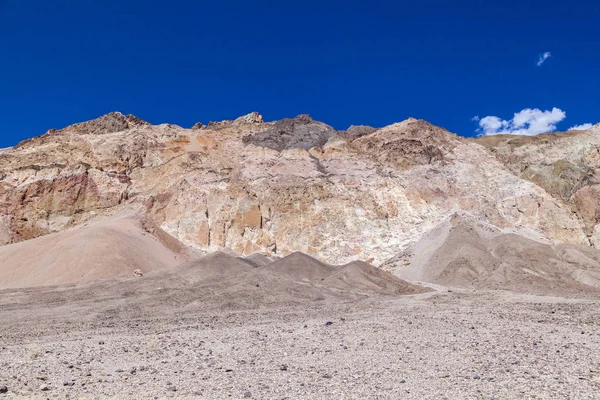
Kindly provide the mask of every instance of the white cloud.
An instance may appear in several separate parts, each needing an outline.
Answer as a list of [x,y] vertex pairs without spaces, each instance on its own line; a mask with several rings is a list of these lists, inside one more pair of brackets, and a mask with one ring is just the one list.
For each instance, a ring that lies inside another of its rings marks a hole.
[[538,59],[537,64],[538,67],[542,65],[547,59],[551,57],[551,53],[549,52],[544,52],[544,53],[540,55]]
[[537,134],[551,132],[556,130],[556,124],[566,118],[566,113],[555,106],[552,110],[526,109],[514,114],[514,117],[510,120],[503,120],[496,116],[487,116],[478,120],[480,128],[478,131],[481,135],[507,134],[532,136]]
[[573,126],[568,129],[570,130],[587,130],[591,128],[592,128],[593,124],[591,123],[583,123],[585,124],[577,125]]

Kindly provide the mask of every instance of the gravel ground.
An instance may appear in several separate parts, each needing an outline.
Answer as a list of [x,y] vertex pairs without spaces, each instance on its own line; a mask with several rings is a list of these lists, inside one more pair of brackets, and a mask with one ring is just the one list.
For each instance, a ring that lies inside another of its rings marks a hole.
[[47,305],[38,303],[33,291],[12,295],[4,293],[0,313],[3,323],[0,340],[0,383],[9,389],[0,398],[94,398],[312,399],[600,399],[600,310],[595,299],[572,299],[518,295],[505,292],[440,291],[404,297],[373,296],[355,300],[249,310],[192,309],[166,305],[129,309],[122,299],[81,300]]

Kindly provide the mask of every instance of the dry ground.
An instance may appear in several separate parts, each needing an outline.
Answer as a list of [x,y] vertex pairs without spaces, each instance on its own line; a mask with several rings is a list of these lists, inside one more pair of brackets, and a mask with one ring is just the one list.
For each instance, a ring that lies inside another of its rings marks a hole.
[[360,295],[315,297],[294,303],[273,301],[267,306],[224,301],[222,296],[201,297],[201,291],[159,290],[151,299],[110,281],[94,288],[38,288],[0,292],[0,383],[9,389],[1,398],[89,398],[318,399],[600,399],[600,311],[596,298],[576,299],[531,296],[499,292],[441,289],[437,291],[407,296]]

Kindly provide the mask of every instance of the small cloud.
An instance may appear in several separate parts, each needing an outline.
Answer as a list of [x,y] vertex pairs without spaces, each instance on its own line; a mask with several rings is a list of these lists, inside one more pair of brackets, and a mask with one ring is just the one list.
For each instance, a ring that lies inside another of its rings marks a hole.
[[531,136],[543,133],[552,132],[556,130],[556,124],[566,118],[566,113],[555,106],[552,110],[529,109],[524,109],[514,114],[513,118],[509,120],[504,120],[496,116],[487,116],[479,120],[480,129],[477,130],[480,135],[487,135],[506,134]]
[[479,122],[480,120],[479,116],[473,116],[471,120],[475,122]]
[[549,52],[544,52],[544,53],[540,55],[538,59],[537,64],[538,67],[542,65],[547,59],[551,57],[551,53]]
[[577,125],[573,126],[568,129],[570,130],[587,130],[591,128],[592,128],[593,124],[591,123],[583,123],[585,124]]

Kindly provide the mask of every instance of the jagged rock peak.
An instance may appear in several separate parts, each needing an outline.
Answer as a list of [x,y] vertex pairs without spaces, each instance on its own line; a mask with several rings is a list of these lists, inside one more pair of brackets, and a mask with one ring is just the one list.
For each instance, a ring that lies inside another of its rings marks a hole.
[[237,123],[264,123],[264,120],[262,116],[257,112],[252,112],[248,114],[237,118],[234,122]]
[[210,121],[207,126],[204,125],[200,122],[196,123],[191,129],[202,129],[206,128],[211,129],[217,129],[226,127],[234,125],[253,124],[260,124],[264,123],[263,116],[257,112],[251,112],[251,113],[241,116],[234,120],[226,120],[215,122],[217,121]]
[[370,134],[377,130],[377,129],[370,126],[362,125],[351,125],[345,132],[345,134],[348,140],[351,141],[356,139]]
[[402,170],[417,165],[430,164],[443,160],[460,141],[459,137],[438,126],[433,125],[426,121],[410,118],[404,121],[387,126],[355,139],[352,143],[355,148],[365,153],[373,155],[380,162]]
[[336,134],[335,129],[328,125],[318,121],[314,121],[309,114],[302,114],[292,118],[285,118],[275,122],[270,128],[256,134],[245,136],[242,141],[246,144],[253,144],[257,146],[269,148],[277,151],[281,151],[296,148],[310,149],[311,147],[322,146],[326,143],[329,138]]
[[89,121],[74,124],[60,130],[52,129],[45,134],[67,133],[96,134],[105,134],[124,131],[134,127],[145,126],[149,126],[151,124],[131,114],[125,115],[119,112],[111,112]]

